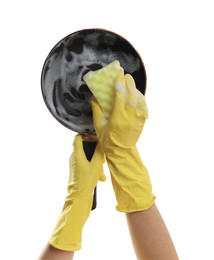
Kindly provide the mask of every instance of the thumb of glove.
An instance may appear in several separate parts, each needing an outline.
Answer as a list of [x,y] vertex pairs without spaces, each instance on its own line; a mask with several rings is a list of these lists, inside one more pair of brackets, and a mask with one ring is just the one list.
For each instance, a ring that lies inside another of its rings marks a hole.
[[105,182],[106,180],[106,174],[105,176],[104,172],[102,172],[99,179],[101,182]]

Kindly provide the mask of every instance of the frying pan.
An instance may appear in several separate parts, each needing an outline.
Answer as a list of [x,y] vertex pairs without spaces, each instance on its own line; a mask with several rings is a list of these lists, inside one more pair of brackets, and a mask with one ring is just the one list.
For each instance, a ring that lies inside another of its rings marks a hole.
[[[132,75],[135,81],[138,90],[145,95],[146,87],[146,74],[143,62],[139,54],[130,43],[123,37],[111,31],[103,29],[84,29],[71,33],[62,39],[52,48],[44,62],[41,75],[41,85],[42,95],[45,103],[50,112],[55,119],[64,126],[71,130],[82,134],[83,138],[83,145],[86,156],[90,162],[96,145],[96,134],[93,126],[91,102],[92,93],[83,80],[83,76],[90,71],[95,71],[107,65],[115,60],[119,61],[124,70],[125,74],[128,73]],[[94,200],[92,209],[96,208],[96,187],[94,193]]]

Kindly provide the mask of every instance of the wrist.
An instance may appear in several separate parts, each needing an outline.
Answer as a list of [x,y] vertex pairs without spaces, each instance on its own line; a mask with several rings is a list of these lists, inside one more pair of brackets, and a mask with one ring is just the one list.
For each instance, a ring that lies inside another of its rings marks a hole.
[[129,156],[134,156],[141,160],[136,146],[128,146],[130,147],[124,146],[119,146],[116,145],[112,146],[107,146],[103,149],[105,153],[107,162],[109,159],[113,160],[117,160],[117,158],[123,159],[121,158],[125,158],[124,159],[131,157]]
[[116,173],[120,176],[124,175],[131,176],[139,176],[143,173],[141,172],[145,172],[148,174],[147,170],[143,163],[139,154],[136,146],[132,146],[134,147],[125,147],[127,148],[121,147],[114,147],[113,149],[109,149],[106,153],[106,160],[109,167],[110,172],[114,171]]

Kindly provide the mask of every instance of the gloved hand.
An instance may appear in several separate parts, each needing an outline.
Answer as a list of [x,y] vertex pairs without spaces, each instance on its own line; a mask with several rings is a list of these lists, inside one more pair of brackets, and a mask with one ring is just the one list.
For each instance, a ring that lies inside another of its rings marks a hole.
[[84,225],[89,216],[92,207],[93,199],[93,191],[97,184],[98,180],[105,181],[106,178],[103,172],[104,155],[102,149],[98,143],[96,147],[92,158],[90,162],[87,159],[85,153],[83,149],[82,137],[79,133],[75,138],[73,144],[74,149],[69,161],[70,167],[70,172],[68,186],[68,194],[65,200],[65,203],[55,228],[49,240],[49,244],[56,248],[67,251],[75,251],[81,249],[82,231]]
[[114,104],[112,112],[108,121],[105,121],[101,108],[95,98],[92,99],[93,121],[98,139],[105,153],[111,176],[113,186],[118,204],[116,208],[118,211],[127,212],[133,212],[148,209],[154,203],[155,197],[152,192],[152,188],[148,172],[140,158],[136,147],[136,143],[142,131],[145,121],[148,116],[148,111],[144,96],[136,89],[135,82],[131,75],[128,74],[123,77],[118,78],[115,83],[115,89],[116,91]]

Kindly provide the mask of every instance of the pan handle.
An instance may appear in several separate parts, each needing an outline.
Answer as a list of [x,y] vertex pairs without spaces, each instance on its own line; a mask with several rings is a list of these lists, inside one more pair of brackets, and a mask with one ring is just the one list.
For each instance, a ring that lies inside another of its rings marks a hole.
[[[97,144],[97,142],[91,142],[83,141],[83,147],[86,157],[88,161],[91,161],[93,155]],[[92,209],[90,210],[94,210],[96,208],[97,204],[97,187],[95,187],[93,196],[93,200]]]

